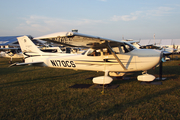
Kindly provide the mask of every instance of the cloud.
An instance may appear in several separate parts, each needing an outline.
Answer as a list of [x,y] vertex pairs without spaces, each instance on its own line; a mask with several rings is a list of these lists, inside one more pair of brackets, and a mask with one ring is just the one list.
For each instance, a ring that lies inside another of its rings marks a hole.
[[101,20],[83,19],[75,20],[71,20],[59,18],[53,18],[42,16],[31,15],[31,16],[24,18],[20,18],[24,21],[15,29],[18,31],[20,31],[24,33],[36,34],[37,36],[37,32],[39,34],[44,34],[52,32],[58,32],[62,30],[65,31],[71,31],[71,29],[75,29],[84,27],[85,28],[87,26],[95,26],[100,23],[106,23]]
[[110,19],[113,21],[133,21],[138,19],[139,18],[149,18],[153,16],[163,16],[168,15],[172,12],[169,12],[174,9],[170,7],[158,7],[158,8],[150,10],[142,11],[137,11],[133,12],[128,15],[124,15],[118,16],[120,15],[115,15]]
[[113,21],[121,21],[119,20],[126,21],[132,21],[138,19],[140,13],[141,15],[142,11],[137,11],[135,12],[134,12],[129,15],[125,15],[119,16],[115,15],[110,19]]
[[133,16],[129,15],[118,16],[114,15],[112,19],[112,21],[121,21],[119,20],[126,21],[130,21],[138,19],[137,18],[137,16]]
[[172,13],[170,11],[174,9],[170,7],[158,7],[157,9],[149,10],[146,12],[146,16],[160,16],[169,15],[167,14]]
[[100,0],[98,1],[106,2],[108,0]]

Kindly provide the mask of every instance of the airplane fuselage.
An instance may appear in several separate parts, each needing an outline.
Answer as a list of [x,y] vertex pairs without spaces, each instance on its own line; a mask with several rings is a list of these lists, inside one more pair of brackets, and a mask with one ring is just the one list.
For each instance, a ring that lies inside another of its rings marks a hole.
[[44,62],[43,66],[51,67],[56,68],[74,69],[79,70],[85,70],[100,71],[104,71],[123,72],[140,71],[144,71],[150,69],[158,64],[160,60],[160,56],[161,52],[157,50],[147,50],[135,49],[130,52],[122,54],[116,54],[118,57],[122,62],[127,70],[124,70],[119,64],[112,54],[110,55],[103,55],[102,51],[100,56],[88,56],[88,50],[83,56],[82,54],[78,55],[72,54],[74,55],[66,55],[56,56],[46,57],[48,56],[30,57],[25,59],[25,62],[37,62],[40,60]]

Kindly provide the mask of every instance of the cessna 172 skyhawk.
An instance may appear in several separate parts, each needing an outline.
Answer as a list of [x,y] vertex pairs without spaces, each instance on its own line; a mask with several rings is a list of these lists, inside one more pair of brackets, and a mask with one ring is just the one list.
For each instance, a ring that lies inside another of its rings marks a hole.
[[102,71],[106,74],[103,76],[93,78],[93,83],[98,84],[110,84],[113,79],[109,76],[121,76],[120,72],[121,73],[131,72],[136,71],[144,71],[144,74],[138,76],[138,81],[152,81],[156,78],[154,76],[146,73],[146,71],[152,68],[157,65],[160,61],[162,56],[161,52],[157,50],[147,49],[137,49],[130,44],[116,40],[114,40],[93,36],[78,33],[74,32],[61,32],[39,37],[33,39],[39,39],[58,43],[74,47],[86,47],[90,48],[85,52],[81,54],[61,54],[54,56],[51,54],[46,54],[38,49],[31,41],[27,36],[19,37],[18,40],[22,51],[25,57],[25,63],[15,63],[10,66],[21,65],[28,65],[43,66],[57,68],[62,68],[80,70]]

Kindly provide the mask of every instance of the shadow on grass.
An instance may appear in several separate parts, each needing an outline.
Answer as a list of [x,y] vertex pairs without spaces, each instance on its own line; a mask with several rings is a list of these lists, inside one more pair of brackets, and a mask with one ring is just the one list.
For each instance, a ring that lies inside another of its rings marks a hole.
[[113,80],[112,84],[122,84],[131,82],[136,81],[137,81],[137,76],[142,74],[140,73],[142,72],[133,72],[125,74],[123,77],[113,77]]
[[[160,91],[153,94],[149,94],[144,96],[137,99],[134,99],[130,101],[128,100],[123,102],[119,104],[114,104],[113,107],[108,108],[104,110],[89,113],[89,115],[83,117],[83,119],[93,118],[92,117],[92,115],[97,115],[93,117],[97,119],[104,117],[102,118],[107,118],[110,116],[114,116],[112,115],[116,113],[122,113],[123,115],[124,111],[126,111],[129,106],[132,108],[149,101],[154,98],[162,95],[169,94],[175,90],[180,89],[180,86],[178,85],[177,85],[173,88],[172,88]],[[174,116],[175,119],[178,116]],[[177,113],[172,113],[175,114],[179,114]]]
[[18,73],[31,72],[36,70],[40,70],[44,68],[43,67],[39,67],[27,66],[23,67],[25,66],[19,66],[15,67],[10,67],[0,68],[0,75],[7,74],[14,74]]
[[[61,81],[61,79],[64,83],[64,79],[69,79],[70,76],[74,76],[75,75],[87,73],[89,71],[80,71],[78,72],[73,73],[66,75],[59,75],[47,77],[40,78],[38,77],[39,78],[34,78],[31,76],[29,76],[33,78],[31,78],[26,80],[18,81],[9,82],[0,84],[0,89],[5,88],[18,86],[33,84],[46,82],[51,81]],[[74,79],[73,77],[72,79]]]
[[[167,79],[165,80],[177,79],[179,77],[180,69],[179,70],[180,67],[178,66],[163,66],[162,73],[162,77],[165,77]],[[149,70],[149,73],[156,76],[157,77],[159,77],[159,71],[160,73],[159,68],[158,66],[158,68]]]

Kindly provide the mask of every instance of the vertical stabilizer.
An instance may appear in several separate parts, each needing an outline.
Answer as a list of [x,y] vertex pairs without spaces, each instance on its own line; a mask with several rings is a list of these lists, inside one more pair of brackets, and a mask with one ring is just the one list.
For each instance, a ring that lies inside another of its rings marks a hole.
[[21,36],[23,37],[19,37],[17,38],[20,46],[23,53],[23,54],[26,53],[34,53],[35,55],[39,54],[37,55],[42,55],[42,51],[39,50],[36,45],[32,42],[28,36]]

